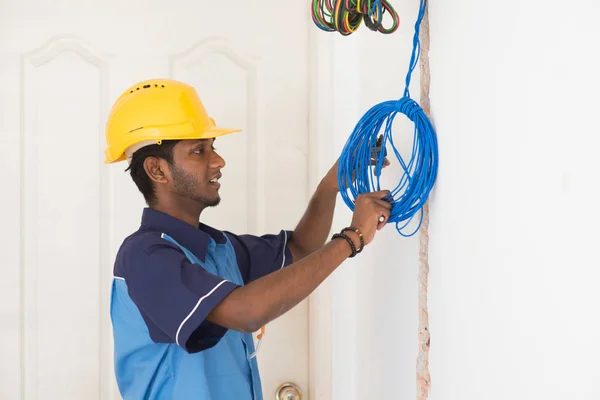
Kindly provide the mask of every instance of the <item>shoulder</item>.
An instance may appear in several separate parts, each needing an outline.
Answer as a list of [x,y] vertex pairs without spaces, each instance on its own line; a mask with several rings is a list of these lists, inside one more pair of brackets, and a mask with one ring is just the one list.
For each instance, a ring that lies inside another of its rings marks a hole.
[[154,251],[163,247],[167,247],[175,249],[179,249],[176,245],[170,241],[164,238],[164,234],[157,231],[144,231],[140,230],[131,235],[124,240],[119,250],[119,254],[124,255],[129,255],[129,254],[142,252],[146,254],[150,254]]
[[143,230],[139,230],[127,237],[121,245],[116,255],[114,271],[115,275],[123,277],[131,267],[143,263],[147,263],[152,256],[160,250],[168,250],[183,254],[180,248],[170,241],[164,238],[162,233],[157,231]]

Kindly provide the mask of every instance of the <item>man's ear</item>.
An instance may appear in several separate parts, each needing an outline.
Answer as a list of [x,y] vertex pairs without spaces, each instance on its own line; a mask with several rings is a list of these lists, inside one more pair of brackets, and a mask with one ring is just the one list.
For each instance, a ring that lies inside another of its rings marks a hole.
[[147,174],[152,181],[159,183],[164,183],[168,182],[169,178],[168,174],[169,174],[167,163],[164,159],[160,159],[156,157],[147,157],[144,161],[144,169]]

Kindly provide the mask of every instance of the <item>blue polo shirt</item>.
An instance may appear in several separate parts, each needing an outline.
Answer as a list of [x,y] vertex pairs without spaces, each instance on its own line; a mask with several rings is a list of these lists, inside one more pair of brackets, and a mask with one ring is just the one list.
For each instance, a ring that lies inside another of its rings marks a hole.
[[125,240],[119,250],[115,261],[110,310],[114,336],[116,378],[120,392],[125,400],[151,399],[196,400],[263,400],[262,391],[256,358],[249,357],[255,350],[253,336],[219,326],[205,320],[210,311],[234,289],[290,264],[292,260],[287,244],[292,232],[287,231],[265,236],[240,235],[220,231],[200,223],[197,228],[161,212],[145,208],[140,228]]

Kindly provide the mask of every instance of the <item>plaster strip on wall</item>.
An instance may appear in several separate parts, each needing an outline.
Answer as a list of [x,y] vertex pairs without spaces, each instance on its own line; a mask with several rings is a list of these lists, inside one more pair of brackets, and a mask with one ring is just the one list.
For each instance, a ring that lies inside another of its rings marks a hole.
[[[423,208],[423,219],[419,238],[420,242],[419,261],[419,295],[418,299],[419,315],[419,338],[417,364],[417,400],[427,400],[431,382],[429,370],[429,361],[430,333],[428,319],[427,297],[428,291],[428,275],[429,271],[428,252],[429,236],[428,232],[429,222],[429,205],[427,202]],[[430,82],[429,49],[430,40],[429,29],[429,23],[428,0],[427,7],[421,24],[420,31],[421,54],[420,57],[420,103],[421,107],[428,117],[430,117],[430,100],[429,96]]]

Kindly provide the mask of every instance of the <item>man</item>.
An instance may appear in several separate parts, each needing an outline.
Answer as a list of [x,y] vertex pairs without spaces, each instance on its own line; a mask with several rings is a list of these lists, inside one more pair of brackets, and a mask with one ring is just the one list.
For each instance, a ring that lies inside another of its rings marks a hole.
[[349,228],[325,245],[330,230],[338,189],[336,164],[324,177],[295,230],[260,237],[223,232],[199,222],[203,209],[219,204],[219,179],[225,162],[213,148],[215,138],[238,130],[218,128],[206,112],[194,89],[183,83],[170,80],[143,81],[125,91],[112,108],[107,124],[106,163],[128,160],[131,176],[147,202],[139,229],[124,240],[115,260],[111,305],[115,350],[115,368],[118,385],[124,399],[143,399],[262,400],[262,393],[252,334],[302,301],[348,257],[354,256],[373,240],[376,231],[385,225],[392,205],[380,199],[390,192],[384,191],[359,196]]

